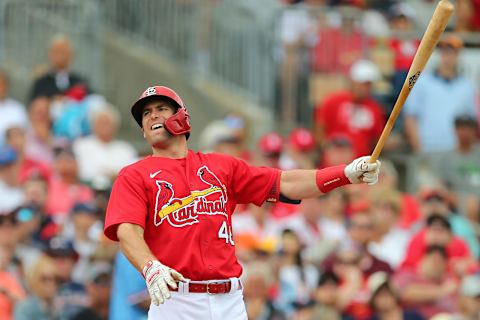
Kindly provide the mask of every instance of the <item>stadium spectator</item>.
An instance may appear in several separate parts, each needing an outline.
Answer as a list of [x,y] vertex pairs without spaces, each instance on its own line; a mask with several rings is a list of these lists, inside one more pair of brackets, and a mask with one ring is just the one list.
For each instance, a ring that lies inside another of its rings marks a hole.
[[19,182],[24,183],[30,176],[35,175],[39,175],[43,177],[47,180],[50,180],[51,174],[51,169],[48,164],[42,163],[38,161],[34,158],[26,154],[26,132],[24,128],[16,126],[18,127],[11,127],[6,130],[5,137],[6,143],[16,151],[20,168],[19,169]]
[[465,241],[468,246],[470,251],[474,257],[479,257],[480,250],[480,246],[476,235],[475,228],[465,216],[459,213],[454,211],[454,205],[452,202],[451,197],[439,184],[438,186],[425,189],[421,189],[420,192],[422,211],[425,219],[432,215],[440,215],[447,218],[451,226],[452,233]]
[[415,12],[411,6],[408,3],[400,2],[391,7],[389,11],[390,19],[390,27],[392,32],[392,36],[389,40],[389,46],[394,55],[394,73],[392,79],[392,100],[398,96],[404,83],[416,52],[420,43],[419,39],[413,36],[416,18]]
[[8,96],[9,86],[8,76],[4,70],[0,70],[0,112],[2,115],[0,118],[0,145],[4,143],[5,131],[9,128],[13,126],[27,127],[28,121],[27,114],[24,106],[19,102],[13,99]]
[[25,153],[28,157],[33,158],[40,162],[45,163],[52,166],[54,158],[53,149],[54,141],[51,127],[52,123],[52,120],[50,116],[50,100],[44,97],[40,97],[32,101],[29,106],[28,115],[30,123],[27,133],[27,140]]
[[92,257],[96,250],[102,234],[103,225],[98,218],[98,210],[92,203],[86,202],[79,202],[74,204],[67,220],[62,229],[61,238],[72,243],[74,248],[78,255],[78,260],[75,265],[72,275],[72,278],[82,283],[88,280],[89,271],[92,267],[91,263]]
[[392,286],[390,277],[386,273],[379,272],[369,277],[367,285],[370,293],[369,304],[373,311],[374,315],[371,320],[386,320],[390,319],[409,320],[422,320],[425,318],[413,310],[404,309],[401,301],[396,290]]
[[455,314],[456,319],[466,319],[464,320],[473,319],[480,319],[480,274],[472,274],[464,277],[461,282],[459,290],[458,305],[458,312],[459,313]]
[[396,269],[404,259],[406,249],[412,235],[400,226],[401,193],[393,190],[384,190],[375,194],[372,199],[373,233],[372,240],[367,247],[372,254],[388,263],[392,268]]
[[371,94],[372,84],[381,77],[377,67],[371,61],[365,60],[358,60],[352,66],[350,70],[350,85],[349,90],[334,93],[326,98],[321,105],[316,106],[315,111],[315,128],[317,143],[324,144],[327,137],[333,134],[340,133],[348,135],[351,141],[355,141],[354,148],[355,156],[370,154],[383,129],[385,121],[385,116],[382,107],[372,98]]
[[74,53],[71,41],[66,35],[58,35],[52,39],[49,47],[48,54],[49,64],[50,64],[48,73],[35,80],[30,91],[29,101],[32,101],[40,97],[45,97],[51,99],[57,99],[62,97],[66,91],[76,85],[80,84],[84,85],[87,89],[89,91],[87,83],[81,76],[70,70],[71,65],[74,57]]
[[280,157],[279,161],[279,165],[283,170],[296,169],[311,169],[315,168],[315,163],[316,159],[314,159],[316,146],[314,136],[309,130],[302,128],[296,128],[291,131],[286,140],[285,148]]
[[56,278],[58,283],[58,287],[55,298],[55,309],[59,320],[68,320],[84,308],[88,306],[88,298],[84,284],[76,281],[72,278],[74,269],[79,257],[71,242],[64,240],[59,237],[55,237],[49,242],[45,252],[54,262],[56,266]]
[[266,166],[278,168],[280,156],[284,148],[284,139],[279,133],[275,132],[268,132],[260,137],[258,144],[259,155],[258,159],[254,159],[257,165],[261,165]]
[[76,202],[88,202],[93,200],[93,191],[87,186],[79,182],[78,175],[78,166],[73,152],[70,147],[61,147],[56,150],[56,155],[54,169],[54,175],[50,184],[46,209],[47,213],[56,219],[58,223],[63,223],[67,217]]
[[472,257],[467,244],[464,240],[452,234],[452,227],[447,217],[439,214],[433,214],[426,218],[425,227],[413,236],[408,246],[404,262],[403,260],[401,268],[406,269],[411,268],[415,269],[420,264],[422,259],[428,251],[428,247],[434,245],[443,246],[445,249],[449,270],[457,272],[461,275],[472,261]]
[[242,277],[244,299],[245,301],[248,319],[257,320],[261,320],[265,319],[272,320],[285,320],[286,318],[282,312],[276,308],[272,300],[269,295],[275,279],[272,266],[266,263],[257,261],[246,265]]
[[408,229],[420,220],[422,215],[419,202],[415,196],[409,193],[400,191],[399,180],[399,173],[393,163],[386,159],[382,159],[382,165],[380,173],[381,178],[378,183],[370,188],[368,192],[373,196],[378,192],[388,191],[396,192],[400,192],[401,199],[400,210],[400,219],[399,223],[401,228]]
[[307,263],[302,256],[302,246],[298,235],[293,231],[289,229],[285,229],[282,234],[281,243],[279,269],[278,273],[279,281],[279,295],[276,301],[278,307],[288,316],[292,316],[296,310],[296,308],[309,302],[314,289],[318,281],[318,270],[312,265]]
[[57,315],[55,312],[54,301],[58,287],[57,282],[57,271],[58,267],[52,259],[42,254],[35,263],[30,268],[26,274],[28,287],[30,293],[26,299],[19,302],[15,305],[13,320],[29,320],[33,319],[44,320],[49,320],[54,319]]
[[[14,307],[17,302],[25,298],[25,291],[22,285],[21,278],[19,279],[17,274],[10,269],[14,254],[14,246],[5,244],[0,241],[0,319],[10,320],[12,319]],[[1,213],[0,216],[0,233],[6,233],[6,236],[12,236],[12,232],[7,229],[15,229],[16,220],[14,213],[6,214]]]
[[321,168],[331,166],[339,165],[343,163],[353,160],[355,155],[354,150],[353,144],[351,138],[347,134],[339,133],[334,133],[327,137],[323,147],[321,159],[319,166]]
[[112,275],[110,270],[96,270],[91,272],[90,279],[86,283],[86,288],[89,300],[89,307],[83,309],[71,318],[73,320],[107,320],[109,317],[109,300],[111,292],[111,283]]
[[14,209],[22,203],[24,196],[23,191],[19,184],[19,165],[17,153],[14,149],[8,146],[0,146],[0,211],[8,212]]
[[235,131],[235,129],[230,127],[226,122],[221,120],[210,122],[207,126],[202,132],[200,136],[199,141],[200,149],[206,152],[215,152],[222,153],[234,156],[242,159],[243,153],[243,149],[241,145],[241,139]]
[[426,72],[422,74],[406,102],[404,107],[405,117],[405,133],[412,150],[417,153],[430,153],[451,150],[455,148],[455,139],[454,120],[458,115],[467,114],[475,117],[476,111],[475,91],[473,83],[461,74],[459,68],[459,56],[463,46],[463,40],[455,34],[448,34],[438,43],[438,50],[440,58],[439,63],[433,72]]
[[360,10],[347,6],[343,6],[339,9],[340,15],[340,26],[329,26],[319,29],[317,42],[312,51],[312,70],[316,72],[329,73],[339,73],[347,75],[353,64],[364,56],[364,52],[368,51],[369,41],[366,35],[363,34],[361,29],[357,27]]
[[86,137],[80,138],[74,141],[73,148],[79,167],[79,176],[82,181],[91,182],[95,179],[104,179],[112,181],[123,166],[134,162],[137,158],[137,154],[132,145],[127,142],[116,139],[120,123],[120,116],[117,110],[110,106],[108,106],[93,112],[91,119],[92,124],[93,134]]
[[455,148],[439,156],[437,161],[433,162],[434,174],[444,181],[453,191],[459,194],[475,194],[480,197],[480,145],[477,138],[478,126],[477,120],[470,115],[460,115],[455,118],[455,130],[457,143]]
[[416,309],[424,318],[429,319],[436,314],[443,312],[454,312],[456,309],[456,295],[458,288],[458,284],[452,276],[448,272],[448,257],[445,247],[437,245],[431,245],[426,248],[425,253],[419,262],[418,267],[403,270],[394,276],[394,285],[398,288],[400,297],[407,307]]
[[342,292],[342,285],[340,277],[334,271],[327,271],[322,273],[319,279],[318,284],[313,296],[315,303],[311,316],[307,320],[318,320],[316,319],[325,320],[329,319],[348,320],[353,320],[350,316],[343,314],[341,306]]

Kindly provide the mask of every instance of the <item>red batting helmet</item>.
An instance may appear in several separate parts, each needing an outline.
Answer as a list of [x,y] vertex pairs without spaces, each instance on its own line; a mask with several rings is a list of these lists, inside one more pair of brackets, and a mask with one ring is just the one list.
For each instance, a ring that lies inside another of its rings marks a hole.
[[131,108],[131,112],[137,123],[142,127],[142,114],[144,106],[149,102],[159,97],[163,97],[172,101],[177,108],[176,113],[167,119],[165,120],[164,127],[171,135],[180,135],[185,134],[188,140],[190,133],[189,114],[187,113],[185,105],[182,100],[176,92],[169,88],[164,86],[152,86],[145,90]]

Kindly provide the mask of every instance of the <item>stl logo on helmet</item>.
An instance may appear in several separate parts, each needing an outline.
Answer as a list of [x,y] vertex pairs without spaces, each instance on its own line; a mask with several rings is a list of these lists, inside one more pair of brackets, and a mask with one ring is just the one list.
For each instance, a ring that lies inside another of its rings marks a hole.
[[146,89],[144,93],[144,97],[145,96],[155,95],[156,93],[156,88],[154,87],[150,87]]
[[165,219],[172,227],[182,227],[195,224],[199,222],[198,215],[219,215],[228,216],[226,212],[227,195],[226,188],[212,171],[205,165],[198,169],[197,174],[202,181],[206,184],[205,189],[191,191],[190,195],[182,198],[175,198],[175,196],[172,184],[163,180],[156,180],[155,182],[158,190],[156,196],[154,220],[154,226],[160,226]]

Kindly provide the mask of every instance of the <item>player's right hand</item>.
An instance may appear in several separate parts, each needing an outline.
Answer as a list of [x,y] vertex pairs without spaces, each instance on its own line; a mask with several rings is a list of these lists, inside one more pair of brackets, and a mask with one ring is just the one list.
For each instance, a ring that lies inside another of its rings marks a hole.
[[143,275],[146,281],[146,284],[152,301],[157,307],[159,304],[163,304],[166,299],[170,298],[170,291],[168,287],[169,285],[172,289],[176,289],[177,287],[175,280],[180,281],[186,281],[182,274],[175,270],[164,265],[157,260],[150,260],[143,269]]

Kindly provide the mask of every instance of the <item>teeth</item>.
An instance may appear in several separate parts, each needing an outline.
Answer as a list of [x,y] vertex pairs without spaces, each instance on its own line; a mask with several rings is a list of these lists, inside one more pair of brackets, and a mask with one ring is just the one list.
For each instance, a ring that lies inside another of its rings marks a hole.
[[151,126],[151,130],[155,130],[156,129],[161,128],[164,126],[161,124],[155,124]]

